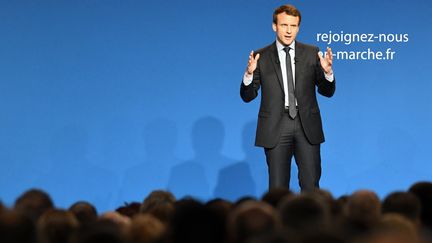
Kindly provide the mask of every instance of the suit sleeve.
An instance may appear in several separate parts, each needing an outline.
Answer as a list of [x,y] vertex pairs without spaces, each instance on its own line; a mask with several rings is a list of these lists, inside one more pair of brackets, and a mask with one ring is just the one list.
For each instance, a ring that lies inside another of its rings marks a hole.
[[243,82],[243,80],[242,79],[240,90],[240,95],[243,101],[247,103],[253,100],[257,97],[258,93],[258,91],[260,88],[260,75],[260,62],[258,61],[257,67],[254,72],[253,74],[253,78],[252,83],[246,86]]
[[320,49],[316,48],[316,62],[315,75],[316,85],[318,89],[318,93],[322,95],[327,97],[331,97],[334,95],[336,87],[336,79],[334,78],[333,82],[328,81],[325,77],[324,73],[321,66],[319,58],[317,54],[319,50]]

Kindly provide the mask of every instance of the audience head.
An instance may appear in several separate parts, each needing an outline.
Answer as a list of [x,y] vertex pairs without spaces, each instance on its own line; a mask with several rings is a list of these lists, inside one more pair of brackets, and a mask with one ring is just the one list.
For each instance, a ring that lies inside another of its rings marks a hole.
[[87,202],[83,201],[80,201],[75,203],[67,210],[70,212],[75,215],[76,219],[79,221],[80,225],[83,225],[93,223],[96,221],[98,216],[96,208],[91,204]]
[[37,223],[37,233],[39,242],[46,243],[66,243],[71,242],[79,226],[79,222],[72,213],[64,210],[55,209],[51,209],[42,214]]
[[126,234],[125,229],[119,226],[119,224],[111,220],[105,219],[100,219],[93,224],[88,225],[88,227],[82,228],[76,242],[79,243],[126,243]]
[[353,193],[348,199],[346,205],[346,216],[349,221],[354,223],[366,227],[364,228],[369,228],[379,220],[381,213],[381,203],[378,197],[374,192],[366,190],[360,190]]
[[115,211],[110,211],[103,213],[100,217],[101,221],[102,220],[110,221],[118,226],[122,230],[127,228],[130,224],[131,220],[130,218],[119,213]]
[[262,236],[271,233],[280,228],[281,224],[280,219],[275,209],[270,205],[264,202],[258,201],[245,201],[237,206],[232,212],[228,220],[228,232],[230,241],[235,243],[240,242],[244,242],[252,238]]
[[121,214],[130,218],[131,218],[136,215],[140,212],[140,208],[142,204],[137,202],[133,202],[131,203],[125,203],[125,205],[120,207],[116,209],[116,213],[117,212]]
[[150,193],[144,200],[140,208],[140,213],[147,213],[153,215],[164,223],[168,223],[169,222],[174,211],[174,204],[176,200],[175,196],[170,192],[161,190],[157,190]]
[[128,236],[130,243],[156,243],[161,242],[166,232],[166,226],[160,220],[153,216],[149,214],[141,214],[135,216],[132,220],[131,225],[128,231]]
[[235,208],[244,203],[249,201],[253,201],[254,202],[258,200],[254,197],[250,196],[244,196],[239,198],[234,202],[233,207]]
[[293,194],[288,188],[284,187],[278,187],[274,188],[271,188],[263,195],[262,200],[263,201],[271,205],[276,208],[281,200],[285,197],[289,196],[293,196]]
[[226,239],[227,223],[229,214],[233,208],[233,204],[229,201],[222,199],[214,199],[210,201],[208,201],[205,205],[206,209],[212,214],[217,225],[220,227],[219,232],[221,232],[220,242],[221,241]]
[[174,195],[170,192],[161,190],[155,190],[150,193],[144,200],[140,208],[141,212],[145,212],[155,206],[162,204],[169,203],[171,204],[176,202],[176,199]]
[[12,211],[8,211],[4,210],[0,215],[0,242],[5,243],[35,243],[36,239],[35,226],[33,221],[28,217],[22,214]]
[[397,214],[392,214],[390,213],[383,216],[378,222],[371,232],[364,236],[356,240],[355,243],[415,243],[419,243],[419,237],[418,232],[414,224],[409,220],[402,216]]
[[420,217],[421,207],[419,199],[413,194],[409,192],[395,192],[388,195],[384,200],[382,204],[382,210],[383,214],[392,213],[396,213],[401,215],[414,222],[417,226],[420,222]]
[[212,200],[207,202],[205,206],[208,209],[217,217],[220,224],[223,229],[226,229],[226,223],[230,213],[233,208],[233,204],[230,202],[226,200],[222,199],[214,199]]
[[432,183],[430,182],[419,182],[417,183],[416,183],[410,187],[409,192],[410,192],[417,196],[420,201],[421,207],[421,213],[420,217],[421,217],[422,224],[432,230]]
[[315,189],[306,192],[302,192],[302,194],[311,195],[312,197],[316,197],[317,199],[330,206],[334,201],[334,198],[330,191],[319,188],[315,188]]
[[293,230],[301,234],[306,232],[304,231],[315,231],[324,230],[328,227],[329,219],[329,214],[328,209],[321,201],[310,195],[305,194],[297,196],[285,198],[279,205],[278,207],[282,220],[283,225],[289,230]]
[[226,216],[229,214],[233,207],[233,204],[229,201],[223,199],[217,198],[218,199],[213,199],[207,202],[206,205],[208,208],[213,209],[213,210],[218,212],[222,215]]
[[333,207],[334,212],[332,213],[336,213],[342,216],[345,214],[344,210],[348,201],[349,196],[347,195],[343,195],[336,199],[335,198],[334,205],[334,209]]
[[307,195],[309,195],[321,202],[319,203],[325,207],[326,207],[326,211],[331,215],[337,215],[339,212],[338,204],[336,202],[333,196],[330,191],[319,188],[315,188],[315,189],[306,192],[302,192],[302,194]]
[[41,215],[46,211],[55,207],[49,195],[45,192],[41,190],[37,189],[32,189],[27,191],[17,198],[14,205],[14,209],[19,212],[24,214],[29,217],[36,222]]
[[218,243],[223,241],[225,236],[225,225],[221,218],[216,212],[200,202],[193,199],[183,199],[175,202],[175,209],[170,226],[170,237],[172,242],[177,243],[181,243],[185,242],[190,243],[199,243],[203,242],[212,243]]

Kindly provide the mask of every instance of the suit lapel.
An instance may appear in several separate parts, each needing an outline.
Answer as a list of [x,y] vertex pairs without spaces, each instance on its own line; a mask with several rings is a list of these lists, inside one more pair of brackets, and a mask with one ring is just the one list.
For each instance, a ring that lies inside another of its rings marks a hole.
[[271,46],[271,51],[270,55],[273,66],[277,75],[278,80],[281,86],[282,90],[284,89],[283,82],[282,74],[280,65],[278,53],[276,45],[276,42],[274,42]]
[[295,89],[295,94],[297,98],[299,96],[297,95],[302,86],[301,83],[303,79],[302,76],[303,76],[304,68],[304,63],[302,63],[302,60],[305,60],[303,56],[304,56],[305,52],[304,51],[303,44],[297,41],[295,43]]

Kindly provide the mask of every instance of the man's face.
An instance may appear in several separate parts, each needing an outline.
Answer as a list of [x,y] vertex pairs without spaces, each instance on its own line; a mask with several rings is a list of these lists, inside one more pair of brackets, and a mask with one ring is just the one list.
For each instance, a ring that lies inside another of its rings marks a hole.
[[280,43],[286,46],[290,45],[295,39],[299,30],[299,18],[298,16],[294,16],[288,15],[285,13],[281,13],[276,16],[277,18],[277,24],[273,23],[272,27],[275,32]]

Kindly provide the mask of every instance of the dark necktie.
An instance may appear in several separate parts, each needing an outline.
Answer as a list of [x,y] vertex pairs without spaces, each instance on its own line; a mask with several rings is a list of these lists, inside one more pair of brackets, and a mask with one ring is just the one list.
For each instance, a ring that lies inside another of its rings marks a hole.
[[288,88],[289,108],[289,113],[290,117],[294,119],[296,117],[297,113],[294,90],[293,74],[291,64],[291,58],[289,53],[290,47],[285,47],[284,50],[286,53],[286,64],[287,84]]

